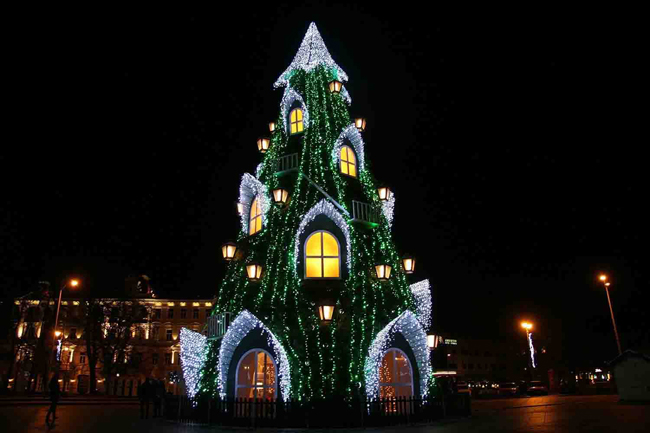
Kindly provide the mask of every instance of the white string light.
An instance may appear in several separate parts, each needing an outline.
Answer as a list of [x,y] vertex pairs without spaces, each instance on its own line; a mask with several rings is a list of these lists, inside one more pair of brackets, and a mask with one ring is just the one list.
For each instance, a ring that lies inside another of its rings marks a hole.
[[395,201],[395,194],[391,193],[388,200],[382,201],[382,211],[388,223],[389,228],[392,228],[393,219],[394,215]]
[[420,322],[424,329],[428,329],[431,323],[432,303],[432,299],[429,280],[426,279],[410,285],[410,289],[415,299],[416,307],[416,314]]
[[267,187],[254,177],[246,172],[242,177],[240,188],[239,203],[243,204],[243,211],[240,216],[243,231],[248,235],[248,229],[250,214],[250,209],[253,201],[256,197],[260,200],[260,204],[263,216],[263,221],[266,221],[266,216],[271,205],[268,194]]
[[344,82],[348,80],[348,76],[333,60],[314,22],[312,22],[309,27],[296,55],[290,65],[274,84],[275,89],[289,84],[289,80],[295,70],[301,69],[308,72],[321,64],[335,71],[338,81]]
[[346,239],[347,263],[348,271],[351,272],[351,240],[347,221],[345,219],[327,199],[322,199],[305,214],[301,221],[295,236],[294,244],[295,264],[295,271],[297,275],[297,266],[300,260],[300,238],[305,231],[307,225],[315,219],[319,215],[325,215],[337,225],[343,232]]
[[340,94],[341,96],[348,105],[351,105],[351,97],[348,91],[343,85]]
[[262,334],[266,334],[268,344],[273,349],[275,356],[275,361],[278,367],[279,377],[279,384],[283,399],[286,400],[290,398],[291,385],[290,378],[290,366],[285,350],[273,333],[256,317],[247,310],[243,310],[231,323],[221,342],[219,353],[218,369],[217,373],[219,392],[222,398],[226,398],[226,386],[229,367],[235,351],[244,337],[250,333],[254,329],[258,328]]
[[388,351],[396,333],[401,333],[409,344],[415,356],[420,378],[420,394],[424,397],[427,393],[429,380],[432,374],[430,363],[430,351],[427,345],[427,341],[426,334],[415,314],[407,310],[391,322],[377,334],[369,349],[364,368],[365,370],[366,391],[367,397],[374,398],[379,395],[379,381],[380,383],[379,371],[384,355]]
[[180,360],[183,377],[186,385],[187,395],[192,399],[198,391],[199,382],[201,375],[200,373],[205,363],[205,351],[207,338],[199,332],[192,331],[186,328],[181,328],[180,333]]
[[283,124],[286,133],[289,134],[289,126],[288,119],[289,111],[295,102],[297,101],[300,103],[300,107],[303,111],[303,120],[304,128],[307,128],[309,124],[309,112],[303,99],[301,95],[291,87],[287,87],[284,92],[283,97],[281,103],[281,112]]
[[355,151],[358,162],[359,171],[364,170],[365,165],[364,142],[360,132],[356,127],[354,123],[352,123],[342,131],[335,143],[332,152],[332,157],[336,167],[339,165],[341,147],[347,143],[352,145]]

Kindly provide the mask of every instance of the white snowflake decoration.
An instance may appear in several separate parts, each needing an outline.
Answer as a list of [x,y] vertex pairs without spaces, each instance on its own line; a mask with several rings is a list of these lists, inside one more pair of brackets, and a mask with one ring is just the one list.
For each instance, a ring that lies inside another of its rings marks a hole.
[[303,99],[301,95],[292,88],[291,87],[287,87],[284,92],[283,97],[281,103],[281,110],[283,125],[286,133],[289,134],[288,114],[295,101],[299,101],[303,112],[303,120],[304,128],[307,128],[309,124],[309,113]]
[[310,25],[297,53],[290,65],[274,84],[275,88],[287,86],[293,71],[301,69],[309,72],[319,65],[324,65],[330,69],[336,69],[338,80],[344,82],[348,80],[348,76],[333,60],[314,22],[313,21]]
[[415,300],[416,306],[416,314],[420,322],[424,329],[428,329],[431,323],[432,303],[431,288],[429,280],[427,279],[410,285],[410,289]]
[[248,234],[248,229],[251,207],[253,200],[257,197],[260,201],[263,221],[266,221],[266,217],[271,205],[266,186],[253,176],[247,173],[242,176],[240,187],[239,203],[243,204],[243,210],[240,216],[243,232]]
[[279,374],[279,384],[281,393],[284,400],[290,399],[291,384],[290,367],[287,355],[285,350],[273,333],[256,317],[247,310],[243,310],[231,323],[227,331],[222,340],[219,352],[219,359],[217,375],[219,392],[223,399],[226,395],[226,385],[229,367],[236,349],[244,337],[258,327],[261,334],[266,334],[268,343],[274,352]]
[[200,372],[205,363],[205,351],[207,338],[200,333],[185,328],[181,328],[180,333],[180,359],[183,378],[186,386],[187,394],[190,398],[194,397],[198,391],[198,387],[200,378]]
[[430,364],[430,352],[428,347],[426,334],[417,318],[415,314],[407,310],[391,322],[377,334],[370,347],[365,363],[365,371],[366,391],[367,397],[374,398],[379,395],[379,370],[385,353],[389,350],[395,333],[401,333],[405,338],[414,353],[420,378],[420,392],[423,396],[427,394],[428,385],[432,372]]
[[325,199],[322,199],[306,213],[302,220],[296,233],[294,243],[295,265],[296,266],[295,271],[297,275],[297,266],[301,258],[300,255],[300,238],[309,223],[313,221],[318,215],[325,215],[337,225],[343,232],[346,239],[347,262],[348,270],[351,273],[351,240],[347,220],[336,210],[335,206]]

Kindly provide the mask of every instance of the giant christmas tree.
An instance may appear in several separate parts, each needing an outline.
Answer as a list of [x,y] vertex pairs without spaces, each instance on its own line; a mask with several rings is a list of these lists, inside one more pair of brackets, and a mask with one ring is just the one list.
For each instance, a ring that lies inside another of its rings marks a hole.
[[425,329],[430,325],[431,298],[428,280],[409,285],[406,274],[413,271],[414,260],[402,260],[391,237],[394,196],[377,182],[369,171],[362,134],[366,121],[353,121],[347,109],[352,101],[344,85],[349,77],[332,59],[314,23],[310,25],[294,60],[273,86],[285,89],[276,121],[269,125],[270,137],[257,140],[263,157],[254,174],[243,174],[238,203],[242,226],[237,241],[223,246],[223,253],[229,263],[211,319],[214,328],[208,338],[188,330],[181,331],[181,360],[188,394],[219,395],[223,397],[314,399],[332,397],[426,395],[432,383]]

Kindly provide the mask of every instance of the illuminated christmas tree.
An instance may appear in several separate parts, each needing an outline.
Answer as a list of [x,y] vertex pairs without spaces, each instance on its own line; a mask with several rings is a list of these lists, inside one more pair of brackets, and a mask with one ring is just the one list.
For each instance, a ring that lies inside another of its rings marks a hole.
[[[348,109],[352,101],[344,85],[349,77],[333,60],[314,23],[311,24],[293,61],[273,86],[284,90],[277,119],[269,124],[270,134],[256,142],[263,157],[254,174],[244,174],[240,185],[238,209],[241,216],[241,229],[237,241],[224,245],[222,254],[230,262],[210,321],[223,331],[206,337],[184,329],[181,335],[181,361],[189,394],[291,399],[368,396],[391,395],[427,395],[432,377],[425,331],[430,322],[431,298],[428,280],[409,285],[406,274],[414,271],[415,259],[400,257],[392,240],[391,229],[395,199],[390,189],[379,184],[368,170],[362,134],[366,120],[351,118]],[[390,377],[399,382],[385,383],[381,377]]]

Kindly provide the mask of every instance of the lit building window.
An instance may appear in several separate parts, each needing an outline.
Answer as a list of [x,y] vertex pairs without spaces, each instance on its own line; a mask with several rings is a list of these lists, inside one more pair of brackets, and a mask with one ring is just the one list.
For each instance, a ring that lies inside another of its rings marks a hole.
[[340,156],[340,163],[341,173],[348,175],[352,177],[357,177],[357,168],[356,157],[354,151],[348,146],[342,146]]
[[338,241],[332,234],[326,231],[316,231],[309,236],[305,243],[305,274],[306,278],[340,278],[340,249]]
[[413,386],[411,365],[405,353],[399,349],[391,348],[385,354],[382,360],[379,372],[380,397],[383,398],[409,397],[413,395]]
[[249,235],[252,235],[258,232],[262,229],[262,212],[259,199],[256,197],[253,202],[251,206],[250,214],[249,227]]
[[304,131],[303,113],[302,109],[298,108],[292,110],[290,114],[290,131],[291,135],[300,133]]
[[236,398],[253,398],[267,400],[275,400],[277,393],[277,369],[273,359],[266,351],[259,349],[253,349],[245,354],[241,359],[236,370]]

